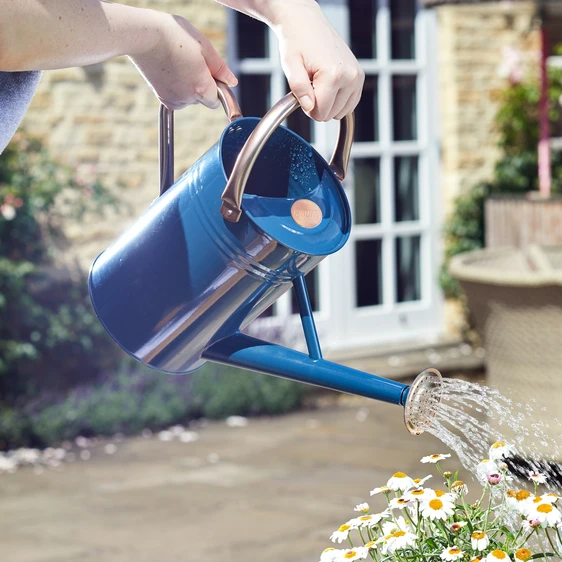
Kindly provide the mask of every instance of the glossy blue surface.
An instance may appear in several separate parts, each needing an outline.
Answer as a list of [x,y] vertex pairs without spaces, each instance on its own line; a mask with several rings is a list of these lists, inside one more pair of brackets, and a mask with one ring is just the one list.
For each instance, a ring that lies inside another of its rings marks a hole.
[[[168,190],[109,248],[92,265],[89,280],[90,294],[96,313],[109,333],[124,350],[143,363],[161,371],[180,374],[192,371],[204,362],[203,353],[214,343],[241,330],[290,288],[294,279],[310,271],[326,256],[340,249],[348,239],[351,224],[349,207],[342,187],[326,162],[303,140],[282,126],[275,131],[258,158],[249,179],[242,206],[244,212],[238,223],[226,222],[220,214],[221,195],[240,149],[259,120],[245,117],[229,125],[218,142]],[[318,227],[307,229],[295,224],[290,213],[291,203],[302,198],[313,200],[322,210],[323,218]]]
[[409,386],[321,359],[316,360],[305,354],[238,333],[215,344],[205,351],[204,358],[212,361],[235,366],[348,393],[404,406],[409,389]]

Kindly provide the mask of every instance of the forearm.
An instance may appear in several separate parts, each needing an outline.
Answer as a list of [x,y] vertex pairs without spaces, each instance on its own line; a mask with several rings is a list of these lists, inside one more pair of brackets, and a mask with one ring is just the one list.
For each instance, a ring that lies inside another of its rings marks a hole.
[[7,71],[34,70],[44,70],[92,64],[120,55],[138,55],[151,49],[159,40],[158,29],[160,13],[148,10],[97,0],[0,0],[0,70]]

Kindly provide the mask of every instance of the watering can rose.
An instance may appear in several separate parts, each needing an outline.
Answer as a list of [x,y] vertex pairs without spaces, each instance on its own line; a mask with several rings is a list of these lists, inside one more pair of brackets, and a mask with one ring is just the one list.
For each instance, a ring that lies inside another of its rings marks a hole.
[[433,454],[422,458],[420,462],[434,464],[443,482],[442,489],[424,486],[431,475],[417,479],[401,471],[395,472],[386,483],[371,490],[370,495],[380,498],[382,510],[374,509],[367,503],[360,503],[354,507],[360,514],[341,525],[330,537],[334,543],[349,543],[349,548],[328,548],[320,555],[320,562],[337,562],[371,559],[377,562],[453,562],[462,560],[468,562],[517,562],[540,558],[562,559],[562,514],[557,505],[558,494],[550,492],[539,495],[538,485],[547,483],[546,475],[534,471],[527,474],[533,485],[533,490],[515,488],[515,479],[504,460],[515,453],[513,445],[498,441],[490,447],[488,459],[483,459],[474,471],[483,488],[478,494],[479,500],[471,504],[467,502],[468,486],[454,474],[441,468],[440,463],[450,458],[450,454]]

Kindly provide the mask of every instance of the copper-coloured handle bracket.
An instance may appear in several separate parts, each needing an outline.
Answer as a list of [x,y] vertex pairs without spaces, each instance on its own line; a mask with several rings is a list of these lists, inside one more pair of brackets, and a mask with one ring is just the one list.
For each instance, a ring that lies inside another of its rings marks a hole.
[[[242,212],[241,207],[242,198],[246,184],[254,164],[261,150],[275,130],[282,122],[300,106],[299,102],[293,93],[289,93],[276,103],[262,119],[251,134],[239,154],[222,195],[221,213],[225,219],[231,222],[238,222]],[[330,166],[340,181],[344,180],[349,160],[354,131],[354,117],[352,113],[341,119],[337,144],[330,162]]]
[[[159,155],[160,177],[160,196],[173,184],[174,178],[174,111],[161,104],[159,114]],[[230,122],[242,117],[241,109],[235,96],[231,89],[224,82],[216,81],[217,87],[218,98]]]

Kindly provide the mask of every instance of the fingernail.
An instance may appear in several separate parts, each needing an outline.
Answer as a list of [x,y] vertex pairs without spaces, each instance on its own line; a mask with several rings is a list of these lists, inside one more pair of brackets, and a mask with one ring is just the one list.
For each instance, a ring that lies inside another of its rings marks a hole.
[[315,105],[310,97],[305,95],[300,98],[300,104],[303,110],[307,111],[311,111]]

